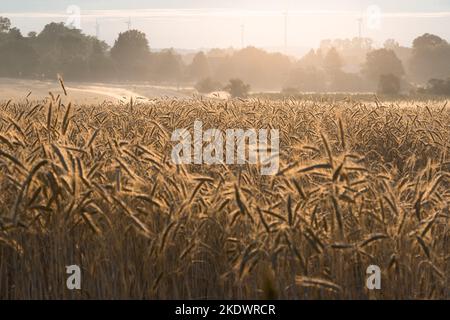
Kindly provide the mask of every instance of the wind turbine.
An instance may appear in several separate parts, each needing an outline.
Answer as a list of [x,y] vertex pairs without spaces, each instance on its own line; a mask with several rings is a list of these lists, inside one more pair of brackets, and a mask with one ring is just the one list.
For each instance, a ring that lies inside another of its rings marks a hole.
[[96,38],[99,39],[100,35],[100,25],[98,21],[98,19],[96,19],[95,27],[96,31]]
[[363,20],[362,15],[361,17],[357,19],[358,23],[358,31],[359,39],[363,38],[362,37],[362,30]]
[[245,41],[244,43],[245,35],[245,24],[242,24],[241,27],[241,49],[244,49],[244,45]]
[[288,52],[288,9],[286,9],[284,13],[284,46],[285,54],[289,53]]
[[124,23],[128,26],[127,27],[128,32],[131,28],[131,17],[129,17],[127,21]]
[[289,5],[289,1],[286,0],[285,5],[285,9],[283,13],[284,17],[284,48],[285,54],[288,54],[288,20],[289,8],[288,10]]

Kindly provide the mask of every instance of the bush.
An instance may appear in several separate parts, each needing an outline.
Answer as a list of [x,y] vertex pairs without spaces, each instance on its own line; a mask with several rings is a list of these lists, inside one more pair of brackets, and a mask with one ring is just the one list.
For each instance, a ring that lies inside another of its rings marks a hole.
[[449,78],[445,80],[441,79],[432,79],[428,81],[428,85],[424,88],[419,90],[420,93],[425,93],[437,95],[445,95],[450,96],[450,78]]
[[238,79],[230,79],[228,85],[223,89],[226,91],[230,93],[231,97],[236,98],[244,98],[248,96],[248,93],[250,89],[250,85],[244,83],[242,80]]
[[195,85],[195,89],[200,93],[206,94],[209,93],[219,90],[221,87],[220,83],[211,79],[212,78],[206,78],[201,80]]
[[398,94],[400,91],[401,85],[400,78],[392,74],[388,74],[386,75],[382,75],[379,77],[378,92],[384,94]]

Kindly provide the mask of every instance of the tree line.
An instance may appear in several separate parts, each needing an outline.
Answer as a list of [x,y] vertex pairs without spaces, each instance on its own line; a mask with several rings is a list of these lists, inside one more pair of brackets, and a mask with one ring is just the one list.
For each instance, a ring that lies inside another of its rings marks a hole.
[[205,93],[223,89],[227,82],[229,91],[244,92],[249,90],[249,85],[256,90],[282,90],[287,93],[332,91],[341,92],[359,92],[376,90],[386,93],[395,93],[414,90],[436,94],[450,94],[450,44],[439,36],[427,34],[417,37],[411,47],[402,47],[393,39],[386,41],[383,48],[374,48],[372,40],[367,38],[324,40],[318,49],[312,50],[299,60],[279,53],[270,53],[252,46],[240,50],[226,49],[215,49],[190,55],[181,55],[171,49],[156,51],[150,49],[150,44],[145,34],[137,30],[130,30],[119,34],[112,47],[95,37],[83,34],[81,30],[70,28],[61,23],[48,23],[40,33],[31,32],[24,36],[19,29],[12,27],[9,19],[0,17],[0,76],[22,78],[53,79],[58,73],[68,80],[87,81],[145,81],[172,84],[194,84],[198,91]]

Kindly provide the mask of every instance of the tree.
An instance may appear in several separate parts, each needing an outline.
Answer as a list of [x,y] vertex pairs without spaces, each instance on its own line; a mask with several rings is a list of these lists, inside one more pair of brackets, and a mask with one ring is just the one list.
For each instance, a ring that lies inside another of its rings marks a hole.
[[80,30],[69,28],[62,23],[51,23],[46,25],[33,42],[36,49],[40,56],[40,63],[39,67],[40,73],[52,78],[57,74],[61,74],[66,80],[72,79],[79,80],[84,80],[89,74],[88,60],[87,56],[91,47],[90,44],[90,38],[82,34]]
[[92,48],[90,54],[88,58],[90,77],[95,80],[110,78],[114,76],[115,72],[115,66],[113,61],[108,54],[108,46],[105,42],[101,41],[96,38],[92,38]]
[[448,42],[438,36],[427,33],[417,38],[413,42],[412,56],[409,65],[412,75],[417,82],[424,83],[432,78],[447,78],[450,74],[450,46]]
[[232,97],[235,98],[246,98],[250,89],[250,85],[244,83],[242,80],[238,79],[230,79],[228,85],[223,89],[228,92],[229,92]]
[[8,37],[11,39],[19,40],[23,39],[23,37],[20,30],[19,29],[14,27],[15,28],[10,28],[8,32]]
[[[238,78],[247,83],[251,84],[252,86],[261,90],[270,89],[280,89],[280,86],[286,79],[292,66],[290,58],[279,53],[269,53],[263,50],[253,47],[249,47],[235,52],[232,55],[222,58],[216,68],[213,69],[213,74],[215,79],[222,82],[226,82],[230,79]],[[214,62],[214,59],[209,60]]]
[[403,46],[400,45],[396,40],[392,39],[387,39],[384,43],[384,48],[390,50],[394,51],[394,52],[398,58],[402,61],[402,65],[406,68],[405,73],[409,74],[410,73],[409,64],[412,54],[412,48]]
[[396,48],[400,47],[400,44],[394,39],[387,39],[384,43],[384,48],[386,49],[393,50],[393,52]]
[[366,61],[363,71],[370,80],[375,81],[379,81],[381,75],[385,75],[390,74],[394,75],[398,77],[402,77],[405,72],[402,63],[393,51],[388,49],[379,49],[370,52],[367,54]]
[[10,29],[11,23],[9,19],[5,17],[1,17],[0,15],[0,32],[6,32]]
[[147,72],[150,52],[149,48],[149,44],[145,34],[137,30],[130,30],[123,33],[120,33],[111,50],[111,57],[115,62],[121,74],[129,78],[142,78],[147,76]]
[[109,58],[108,47],[106,43],[94,37],[83,34],[81,30],[70,28],[61,23],[51,23],[46,25],[42,31],[36,36],[32,34],[24,40],[32,46],[39,56],[39,61],[37,64],[37,71],[44,77],[54,78],[56,74],[60,74],[67,80],[83,80],[92,79],[99,80],[111,75],[114,70],[111,59]]
[[333,46],[327,53],[324,59],[323,65],[324,69],[327,73],[334,74],[340,71],[342,67],[342,61],[340,56],[335,48]]
[[0,75],[11,77],[19,77],[32,75],[35,71],[38,64],[38,55],[27,39],[23,37],[17,28],[10,28],[8,32],[4,34],[3,39],[0,45],[0,55],[1,59],[0,68]]
[[181,76],[182,71],[182,67],[181,58],[175,53],[173,49],[168,49],[151,55],[151,65],[152,79],[159,81],[167,81],[171,82],[175,81],[178,82]]
[[303,56],[298,62],[298,66],[300,67],[307,68],[318,68],[322,66],[323,64],[323,58],[320,50],[314,51],[312,48],[308,53]]
[[398,94],[400,91],[401,85],[400,78],[392,74],[388,74],[384,75],[381,75],[379,79],[378,90],[379,93],[392,95],[394,94]]
[[210,69],[208,60],[206,56],[203,52],[200,52],[195,55],[193,60],[191,64],[188,69],[189,77],[195,80],[198,80],[208,78],[210,75]]
[[342,64],[348,66],[352,66],[357,67],[364,63],[367,53],[372,50],[373,40],[369,38],[356,37],[352,39],[341,39],[325,40],[321,41],[320,46],[320,52],[327,53],[330,49],[335,48],[339,54],[342,60]]
[[364,91],[364,87],[365,83],[359,74],[355,73],[348,73],[341,71],[334,73],[331,77],[329,77],[331,81],[328,84],[327,90],[334,92],[359,92]]
[[413,44],[413,48],[417,49],[421,50],[419,49],[434,47],[447,44],[447,42],[443,39],[438,36],[432,34],[426,33],[425,34],[414,39]]
[[326,84],[324,71],[314,67],[298,67],[291,71],[287,82],[286,87],[296,88],[300,91],[307,92],[318,92],[326,90],[325,82]]

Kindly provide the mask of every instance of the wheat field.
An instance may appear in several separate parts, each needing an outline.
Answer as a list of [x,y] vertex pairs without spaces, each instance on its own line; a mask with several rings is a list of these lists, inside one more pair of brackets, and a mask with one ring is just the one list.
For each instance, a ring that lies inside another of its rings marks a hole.
[[[0,299],[449,299],[450,243],[449,221],[450,185],[450,107],[442,100],[359,101],[351,98],[336,100],[318,97],[309,99],[256,99],[220,101],[203,99],[156,99],[147,103],[130,102],[117,104],[73,105],[66,96],[50,95],[46,101],[2,102],[0,108]],[[280,132],[280,170],[276,176],[261,176],[257,165],[176,165],[170,159],[172,130],[190,127],[197,118],[210,128],[277,128]],[[78,264],[82,270],[82,291],[67,290],[65,266]],[[366,289],[366,267],[377,264],[382,270],[382,290]]]

